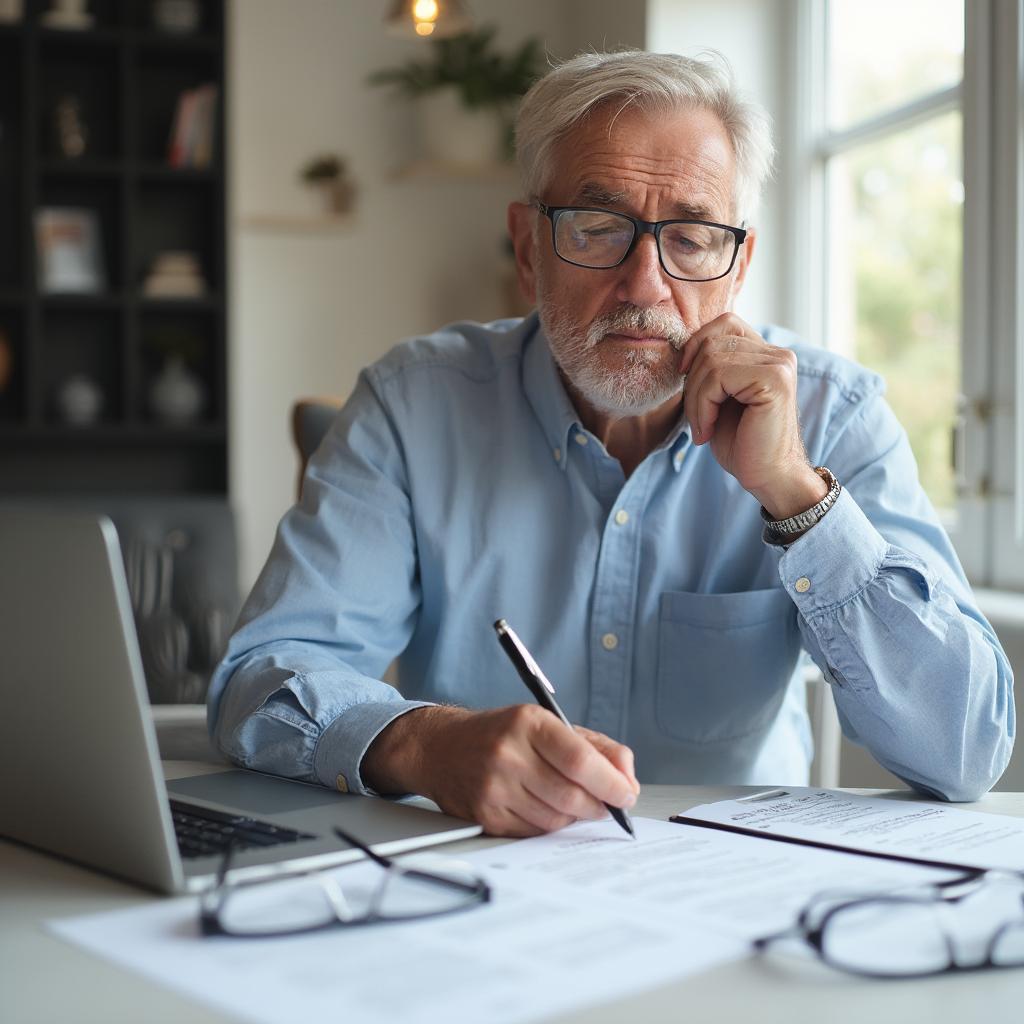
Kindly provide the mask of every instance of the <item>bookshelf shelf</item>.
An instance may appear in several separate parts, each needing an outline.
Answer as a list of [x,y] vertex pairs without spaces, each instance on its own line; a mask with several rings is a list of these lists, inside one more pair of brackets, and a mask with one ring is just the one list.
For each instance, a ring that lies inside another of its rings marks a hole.
[[[154,5],[133,0],[92,0],[88,6],[96,24],[80,30],[50,28],[42,22],[52,0],[26,0],[22,21],[0,24],[0,225],[11,225],[10,243],[0,247],[0,463],[0,496],[103,491],[144,494],[227,493],[226,218],[224,159],[225,14],[223,0],[201,0],[201,23],[194,34],[164,33],[153,25]],[[46,276],[54,261],[37,247],[36,212],[43,209],[85,211],[97,228],[98,291],[49,291]],[[182,93],[208,85],[207,115],[213,129],[204,138],[206,167],[171,167],[169,146]],[[161,422],[153,398],[155,383],[176,360],[182,360],[204,397],[195,419],[179,426]],[[205,283],[206,293],[196,298],[148,297],[142,289],[156,266],[193,267]],[[69,391],[99,394],[98,409],[78,425],[71,422]],[[67,156],[69,107],[83,141],[74,157]]]
[[39,161],[38,169],[40,174],[47,177],[86,178],[119,178],[124,172],[124,166],[122,162],[114,160],[101,160],[95,159],[77,160],[53,158],[46,158]]
[[150,162],[138,164],[137,175],[140,181],[147,182],[197,183],[218,183],[220,176],[219,171],[214,168],[173,167],[166,163]]

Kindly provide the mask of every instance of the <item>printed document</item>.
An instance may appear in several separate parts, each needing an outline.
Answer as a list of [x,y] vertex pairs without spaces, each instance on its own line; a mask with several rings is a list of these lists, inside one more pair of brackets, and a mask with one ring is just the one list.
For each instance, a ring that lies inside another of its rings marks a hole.
[[959,809],[954,806],[906,802],[805,787],[787,787],[742,798],[694,807],[672,820],[697,820],[722,824],[764,836],[784,836],[855,850],[897,855],[967,867],[1024,870],[1024,819]]
[[552,834],[496,848],[480,861],[491,878],[513,873],[531,887],[541,886],[543,878],[577,891],[579,901],[608,901],[648,920],[663,916],[676,923],[677,934],[726,933],[747,941],[790,926],[810,898],[822,892],[870,893],[957,877],[957,872],[787,844],[765,842],[759,838],[639,817],[636,843],[620,843],[606,823],[581,823]]
[[[623,998],[749,954],[749,939],[789,925],[807,898],[822,889],[871,890],[947,876],[947,872],[814,849],[765,842],[760,839],[634,817],[638,840],[630,840],[613,821],[579,823],[558,833],[482,850],[462,858],[493,885],[493,902],[458,914],[410,923],[343,928],[283,939],[204,938],[199,934],[197,898],[162,900],[123,910],[52,922],[51,927],[62,937],[233,1016],[259,1022],[329,1019],[410,1024],[529,1021]],[[379,868],[364,862],[331,870],[340,885],[367,885]]]

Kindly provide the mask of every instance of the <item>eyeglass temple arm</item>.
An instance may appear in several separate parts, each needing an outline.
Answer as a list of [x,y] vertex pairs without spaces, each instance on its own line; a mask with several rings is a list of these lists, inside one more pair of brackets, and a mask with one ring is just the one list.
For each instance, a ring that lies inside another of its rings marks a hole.
[[[337,836],[347,843],[363,852],[382,867],[389,868],[394,867],[394,861],[377,853],[355,837],[335,826],[333,830]],[[455,879],[447,878],[442,875],[437,875],[413,869],[407,873],[413,876],[427,878],[431,881],[446,887],[468,892],[476,892],[480,886]]]
[[359,850],[365,854],[371,859],[382,867],[390,868],[394,865],[391,859],[377,853],[357,838],[335,826],[333,830],[338,837],[351,846]]

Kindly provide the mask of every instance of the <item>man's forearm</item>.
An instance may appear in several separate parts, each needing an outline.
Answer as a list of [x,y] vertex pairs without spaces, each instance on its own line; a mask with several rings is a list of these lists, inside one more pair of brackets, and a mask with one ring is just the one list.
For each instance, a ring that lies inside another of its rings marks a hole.
[[370,745],[361,761],[360,774],[365,786],[380,794],[413,793],[431,796],[427,781],[429,774],[429,737],[442,721],[471,714],[467,709],[448,706],[431,706],[414,709],[391,722],[382,730]]

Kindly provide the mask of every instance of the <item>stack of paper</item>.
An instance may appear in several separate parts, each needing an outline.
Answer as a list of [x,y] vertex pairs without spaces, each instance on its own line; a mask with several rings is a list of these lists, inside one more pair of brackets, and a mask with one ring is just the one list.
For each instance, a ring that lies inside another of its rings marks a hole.
[[[199,935],[196,899],[170,900],[122,911],[57,922],[52,926],[61,936],[235,1016],[259,1022],[335,1019],[411,1024],[474,1022],[523,1022],[625,997],[747,955],[751,939],[787,926],[810,895],[837,883],[874,889],[948,876],[948,872],[845,854],[765,842],[756,838],[636,817],[637,841],[629,840],[614,822],[581,823],[555,834],[482,851],[466,859],[489,880],[495,893],[492,903],[455,915],[415,923],[346,928],[281,940],[210,939]],[[335,870],[340,886],[363,883],[376,867],[363,863]]]

